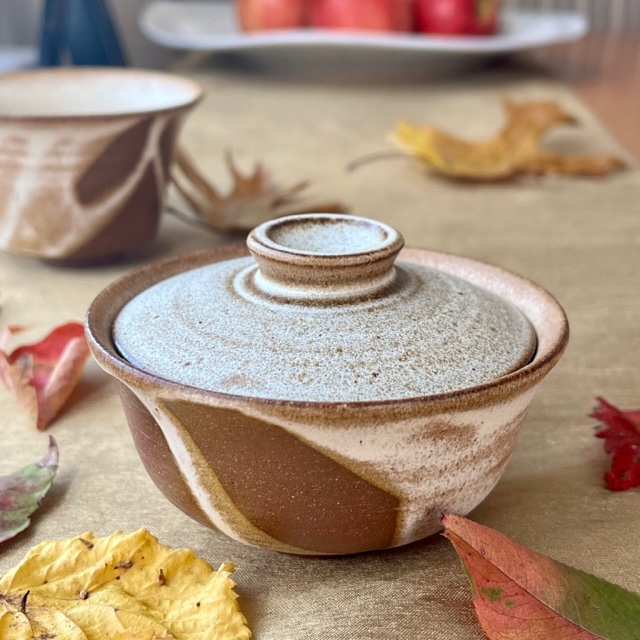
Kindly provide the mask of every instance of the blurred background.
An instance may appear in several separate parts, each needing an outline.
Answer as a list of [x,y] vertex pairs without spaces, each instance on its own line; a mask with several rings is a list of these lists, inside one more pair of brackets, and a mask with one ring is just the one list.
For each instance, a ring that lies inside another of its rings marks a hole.
[[[598,32],[609,31],[627,31],[640,30],[640,0],[505,0],[504,4],[507,8],[511,7],[547,10],[580,10],[589,16],[592,31]],[[176,53],[163,48],[151,42],[143,36],[138,25],[138,16],[149,0],[107,0],[115,20],[131,63],[137,66],[159,68],[166,68],[176,57]],[[0,47],[17,46],[33,46],[37,41],[39,27],[44,0],[0,0]],[[209,0],[213,2],[226,0]]]
[[[569,84],[608,127],[636,157],[640,157],[640,127],[637,122],[637,108],[628,108],[640,100],[640,0],[503,0],[504,9],[533,10],[540,12],[580,12],[587,16],[589,23],[589,35],[577,41],[540,47],[510,57],[513,64],[534,65],[540,72],[549,74]],[[226,63],[224,53],[216,56],[164,47],[149,40],[141,31],[139,24],[141,14],[154,0],[104,0],[114,23],[128,64],[140,67],[172,70],[182,72],[203,62],[219,65]],[[0,71],[36,63],[38,56],[37,47],[45,0],[0,0]],[[313,66],[306,57],[307,50],[302,48],[293,57],[286,49],[284,57],[272,57],[281,75],[290,62],[297,68],[298,78],[307,79]],[[397,50],[394,58],[389,56],[391,73],[406,72],[409,77],[410,62],[421,74],[428,57],[412,56],[408,53],[403,59]],[[244,51],[239,60],[250,71],[269,69],[271,50],[262,49],[254,56]],[[341,71],[348,75],[349,65],[343,63],[343,51],[329,52],[321,67],[329,72],[331,82],[338,82],[336,74]],[[359,78],[372,69],[379,81],[389,81],[391,76],[382,74],[381,53],[374,61],[369,50],[361,57],[365,66],[355,66]],[[447,68],[439,62],[430,66],[431,72],[448,73]],[[95,6],[82,0],[64,0],[86,7]],[[213,4],[230,4],[232,0],[207,0]],[[95,41],[91,38],[85,38],[85,45]],[[349,64],[356,62],[350,52]],[[184,0],[173,0],[178,5]],[[336,56],[340,63],[335,65]]]

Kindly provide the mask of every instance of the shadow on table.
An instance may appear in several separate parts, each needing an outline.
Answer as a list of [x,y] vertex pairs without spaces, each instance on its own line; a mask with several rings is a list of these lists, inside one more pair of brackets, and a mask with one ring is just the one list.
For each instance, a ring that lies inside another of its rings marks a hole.
[[[381,50],[343,50],[312,48],[297,50],[293,56],[289,49],[270,48],[259,52],[231,53],[216,53],[199,61],[196,71],[212,71],[246,77],[248,81],[256,77],[273,79],[278,81],[302,84],[387,84],[391,85],[452,79],[476,70],[503,64],[502,58],[480,58],[469,56],[438,55],[431,52],[424,54],[407,51]],[[191,71],[187,68],[178,71]]]

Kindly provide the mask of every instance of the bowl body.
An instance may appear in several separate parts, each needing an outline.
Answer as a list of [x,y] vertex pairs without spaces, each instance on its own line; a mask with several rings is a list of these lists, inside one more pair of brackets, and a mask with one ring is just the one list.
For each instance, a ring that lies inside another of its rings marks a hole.
[[536,330],[539,344],[534,359],[523,368],[488,383],[458,391],[409,399],[343,403],[300,402],[263,399],[212,392],[170,382],[135,368],[120,356],[112,343],[112,324],[123,306],[142,290],[172,275],[216,261],[246,255],[245,247],[229,247],[166,260],[129,274],[103,291],[94,301],[87,315],[87,335],[92,353],[103,368],[118,380],[125,411],[140,456],[153,481],[174,504],[197,520],[240,541],[263,548],[302,555],[347,554],[404,545],[439,531],[438,512],[467,513],[480,503],[498,481],[513,450],[518,432],[539,383],[560,358],[568,340],[568,324],[562,308],[548,293],[529,281],[489,265],[456,256],[415,249],[403,249],[399,258],[452,273],[508,299],[526,315]]
[[168,74],[121,68],[66,68],[37,70],[8,74],[0,77],[0,247],[8,252],[71,264],[88,264],[108,261],[150,240],[156,232],[163,203],[176,136],[186,113],[201,99],[202,91],[195,82]]

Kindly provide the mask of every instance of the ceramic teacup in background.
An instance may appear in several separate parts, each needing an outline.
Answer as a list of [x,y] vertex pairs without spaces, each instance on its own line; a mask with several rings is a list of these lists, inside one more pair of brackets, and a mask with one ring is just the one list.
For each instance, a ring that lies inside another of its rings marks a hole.
[[168,74],[121,68],[66,68],[36,70],[0,76],[0,248],[9,252],[72,265],[93,264],[112,260],[152,239],[156,232],[166,189],[176,136],[187,113],[201,98],[202,90],[194,81]]

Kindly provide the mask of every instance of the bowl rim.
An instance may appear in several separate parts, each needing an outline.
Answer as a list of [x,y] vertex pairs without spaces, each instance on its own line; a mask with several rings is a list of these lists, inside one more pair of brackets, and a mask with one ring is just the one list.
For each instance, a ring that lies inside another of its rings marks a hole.
[[[565,351],[569,338],[569,324],[565,311],[557,300],[545,289],[526,278],[487,262],[465,257],[452,253],[406,246],[399,256],[400,261],[410,255],[445,259],[465,267],[478,268],[524,286],[536,295],[537,301],[545,304],[557,323],[557,334],[547,349],[541,352],[539,334],[537,350],[531,361],[519,369],[484,383],[442,393],[402,398],[360,401],[309,401],[266,398],[208,390],[170,380],[136,367],[119,354],[113,341],[112,332],[113,322],[124,305],[139,293],[158,282],[183,272],[223,260],[248,256],[249,252],[245,244],[233,244],[167,258],[131,271],[108,285],[93,299],[85,318],[85,332],[90,349],[99,366],[123,384],[133,379],[137,386],[167,387],[179,391],[182,396],[208,404],[215,399],[227,404],[248,404],[265,407],[282,407],[323,410],[380,408],[400,405],[407,407],[424,404],[473,407],[486,403],[478,402],[478,398],[491,397],[498,389],[500,397],[510,396],[534,385],[555,365]],[[109,323],[109,344],[98,336],[100,323],[106,316]],[[128,290],[130,284],[145,282],[143,287],[138,286],[124,296],[119,295],[122,290]],[[115,295],[122,298],[116,310],[109,301]]]
[[178,104],[157,108],[116,112],[109,113],[99,112],[70,115],[66,114],[33,114],[3,113],[0,109],[0,123],[4,122],[13,123],[21,122],[28,123],[49,123],[110,121],[165,114],[182,111],[198,104],[204,97],[204,88],[197,82],[187,77],[167,72],[127,67],[117,67],[97,66],[95,67],[47,67],[14,71],[0,75],[0,84],[20,82],[23,78],[32,79],[39,75],[81,78],[83,76],[127,76],[131,77],[140,76],[162,80],[175,85],[182,85],[191,95]]

